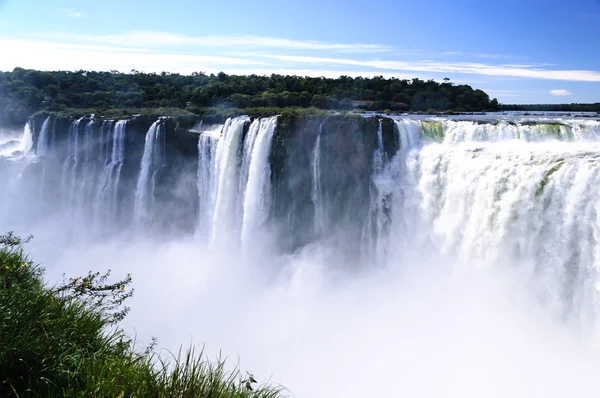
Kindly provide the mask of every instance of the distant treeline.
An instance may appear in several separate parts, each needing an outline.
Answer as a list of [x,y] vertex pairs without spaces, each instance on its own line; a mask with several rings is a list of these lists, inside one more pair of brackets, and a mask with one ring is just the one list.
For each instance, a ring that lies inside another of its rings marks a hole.
[[442,83],[417,79],[407,80],[380,77],[368,78],[343,76],[336,79],[277,75],[265,76],[236,76],[223,73],[208,75],[200,72],[187,75],[168,73],[144,73],[133,70],[129,73],[84,71],[70,72],[66,71],[50,72],[16,68],[11,72],[0,72],[0,124],[22,124],[31,114],[40,110],[61,111],[72,109],[92,109],[102,113],[109,109],[178,108],[193,112],[210,107],[231,107],[241,109],[265,107],[284,108],[288,107],[315,108],[331,110],[344,110],[361,107],[367,110],[453,111],[464,112],[498,110],[498,103],[496,99],[491,100],[485,92],[466,85],[455,85],[447,79]]
[[499,107],[500,110],[505,111],[546,111],[569,112],[595,112],[600,113],[600,103],[573,103],[571,104],[531,104],[527,105],[509,104],[501,104]]

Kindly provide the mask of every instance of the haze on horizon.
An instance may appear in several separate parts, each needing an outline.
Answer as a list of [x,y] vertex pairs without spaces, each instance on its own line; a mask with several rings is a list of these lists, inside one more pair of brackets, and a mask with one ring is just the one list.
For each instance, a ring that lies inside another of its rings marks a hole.
[[588,0],[571,3],[538,0],[523,2],[512,0],[496,3],[461,0],[450,6],[440,0],[417,2],[385,0],[375,6],[354,2],[308,0],[296,3],[265,0],[250,3],[233,0],[206,3],[178,0],[165,3],[154,0],[121,2],[114,0],[99,2],[78,2],[71,0],[58,0],[53,2],[0,0],[0,70],[11,70],[15,67],[49,70],[100,70],[174,72],[187,74],[197,71],[212,73],[223,71],[230,74],[285,74],[334,77],[342,75],[370,77],[376,76],[443,80],[446,76],[457,84],[468,84],[484,90],[503,103],[563,103],[600,101],[600,55],[595,50],[600,43],[595,23],[600,15],[600,1]]

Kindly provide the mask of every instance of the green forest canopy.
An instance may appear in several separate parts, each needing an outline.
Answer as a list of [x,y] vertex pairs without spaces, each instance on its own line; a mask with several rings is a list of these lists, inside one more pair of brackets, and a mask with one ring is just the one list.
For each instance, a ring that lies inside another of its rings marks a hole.
[[109,109],[134,109],[167,107],[185,109],[191,112],[205,107],[231,107],[241,109],[261,107],[312,107],[335,110],[353,109],[353,101],[367,101],[365,109],[378,110],[445,111],[449,110],[470,112],[499,109],[497,99],[491,100],[485,92],[466,85],[455,85],[447,79],[442,83],[417,79],[407,80],[380,77],[368,78],[342,76],[336,79],[328,78],[274,75],[268,76],[236,76],[223,73],[207,75],[201,72],[185,75],[170,73],[145,73],[133,70],[129,73],[84,71],[41,71],[16,68],[11,72],[0,72],[0,123],[7,125],[22,125],[30,115],[40,110],[61,111],[68,109],[93,109],[100,113]]

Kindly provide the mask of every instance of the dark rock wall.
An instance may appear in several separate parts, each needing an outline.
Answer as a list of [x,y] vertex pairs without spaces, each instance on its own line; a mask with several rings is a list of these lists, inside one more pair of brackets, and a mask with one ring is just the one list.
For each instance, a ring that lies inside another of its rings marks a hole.
[[[368,118],[352,115],[304,116],[290,114],[279,116],[269,160],[271,168],[272,200],[269,223],[278,237],[281,248],[286,251],[292,251],[318,238],[337,239],[340,244],[348,247],[349,254],[359,247],[360,234],[368,214],[370,202],[373,154],[377,147],[377,133],[380,121],[375,117]],[[161,231],[191,233],[197,225],[199,204],[197,191],[198,134],[189,131],[201,121],[197,117],[183,116],[163,119],[165,164],[156,171],[155,206],[152,210],[154,227]],[[120,225],[127,226],[132,220],[136,183],[139,175],[146,134],[151,125],[158,119],[154,116],[140,115],[128,120],[125,142],[125,157],[122,168],[118,193]],[[47,159],[40,159],[46,173],[51,173],[52,184],[38,194],[53,201],[64,200],[59,183],[68,155],[69,127],[76,119],[54,114],[37,114],[31,121],[35,144],[38,140],[41,126],[46,117],[51,116],[50,153]],[[320,227],[315,224],[315,204],[313,200],[314,164],[314,151],[319,129],[321,129],[320,156],[321,201],[323,218],[319,220]],[[112,134],[104,134],[104,143],[100,140],[103,123],[109,123],[98,118],[93,121],[94,153],[90,158],[99,170],[102,166],[97,159],[101,158],[100,152],[112,148]],[[384,152],[388,158],[392,157],[399,145],[392,120],[383,117],[381,121]],[[79,137],[83,139],[85,128],[92,121],[88,116],[79,123]],[[247,123],[244,130],[244,138],[251,124]],[[212,124],[214,119],[202,122]]]

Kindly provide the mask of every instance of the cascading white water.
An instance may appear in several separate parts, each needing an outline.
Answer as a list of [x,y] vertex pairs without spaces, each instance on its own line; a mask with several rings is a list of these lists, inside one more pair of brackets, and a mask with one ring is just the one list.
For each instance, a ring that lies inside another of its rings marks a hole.
[[37,143],[36,156],[46,156],[48,152],[50,143],[49,130],[50,117],[47,117],[42,124],[39,136]]
[[198,164],[197,185],[199,201],[199,216],[198,225],[196,233],[201,239],[209,239],[212,229],[212,221],[216,197],[217,176],[215,171],[216,167],[216,156],[217,146],[223,131],[224,125],[218,125],[209,130],[200,132],[198,144],[198,154],[199,152]]
[[596,141],[600,140],[600,121],[595,120],[579,121],[568,120],[563,122],[570,129],[570,133],[569,137],[576,140],[589,140]]
[[378,120],[377,141],[377,146],[373,158],[373,171],[372,169],[373,174],[380,174],[383,170],[384,162],[384,158],[385,152],[384,154],[383,139],[382,120],[380,119]]
[[527,273],[543,280],[540,290],[543,300],[553,307],[560,307],[561,313],[568,313],[589,323],[594,319],[598,300],[597,287],[600,264],[600,196],[597,189],[600,183],[600,146],[588,142],[566,143],[562,142],[534,143],[507,142],[500,144],[460,144],[456,146],[433,144],[426,146],[409,161],[409,172],[417,185],[412,203],[418,203],[418,208],[406,208],[402,211],[420,214],[421,222],[413,224],[413,235],[425,235],[445,258],[454,258],[456,267],[513,266],[524,267]]
[[224,126],[208,131],[200,131],[198,147],[199,153],[197,182],[200,206],[200,216],[197,235],[206,236],[207,226],[211,229],[211,240],[214,244],[218,240],[241,239],[242,245],[248,246],[252,237],[265,224],[270,200],[270,177],[269,155],[277,118],[255,119],[250,125],[242,143],[243,127],[249,120],[246,116],[227,120]]
[[[398,249],[391,256],[409,257],[427,248],[448,261],[458,270],[473,267],[517,267],[532,279],[534,295],[547,306],[578,323],[585,329],[597,321],[600,299],[598,273],[600,269],[600,196],[597,189],[600,184],[600,146],[596,143],[599,123],[595,121],[554,125],[527,125],[499,123],[483,125],[472,122],[444,121],[441,130],[432,121],[396,120],[401,149],[382,175],[393,180],[393,231],[389,239],[392,248],[403,242],[404,253],[398,255]],[[386,190],[376,183],[378,190]]]
[[246,117],[240,117],[233,119],[228,119],[224,125],[222,135],[217,145],[215,164],[216,185],[215,206],[212,218],[212,225],[211,242],[226,241],[233,236],[239,236],[238,232],[240,228],[238,220],[236,220],[236,205],[239,199],[238,190],[238,153],[242,140],[244,126],[250,119]]
[[253,150],[261,124],[261,119],[255,119],[251,124],[245,137],[243,140],[243,145],[241,155],[241,160],[239,172],[238,187],[238,199],[236,202],[236,214],[235,218],[240,221],[244,216],[244,204],[249,175],[250,165],[252,161],[252,156]]
[[242,245],[246,248],[254,246],[260,242],[260,229],[265,225],[270,202],[270,173],[269,158],[273,136],[276,127],[277,117],[273,117],[265,119],[261,119],[251,146],[251,152],[247,183],[244,196],[243,211],[242,234]]
[[600,123],[594,120],[584,121],[543,120],[527,121],[498,121],[493,123],[487,122],[444,120],[439,120],[434,122],[443,125],[443,139],[445,143],[455,143],[467,141],[490,141],[519,140],[528,142],[550,140],[600,140]]
[[78,139],[78,144],[81,145],[81,152],[78,157],[79,162],[75,164],[74,169],[75,180],[73,180],[73,188],[74,186],[73,198],[74,208],[77,219],[81,220],[91,217],[91,215],[87,208],[94,198],[97,184],[97,173],[98,163],[96,158],[97,154],[95,151],[95,134],[97,123],[92,114],[90,119],[86,124],[83,133],[82,141]]
[[80,138],[79,140],[80,130],[80,123],[84,120],[81,118],[71,123],[68,129],[68,138],[67,145],[68,155],[64,162],[63,167],[61,185],[61,193],[65,196],[63,200],[63,205],[70,214],[73,214],[73,209],[75,205],[75,195],[77,183],[77,172],[81,157]]
[[406,173],[406,161],[410,152],[419,148],[421,144],[421,137],[427,127],[420,121],[409,119],[394,120],[395,133],[398,138],[399,147],[390,161],[384,159],[384,155],[381,120],[379,124],[377,148],[374,154],[373,163],[371,199],[371,204],[368,217],[363,232],[364,255],[375,263],[381,264],[388,259],[389,234],[393,220],[397,227],[406,223],[406,217],[405,213],[399,214],[397,208],[402,206],[394,206],[394,203],[403,203],[407,190],[411,189]]
[[422,132],[427,128],[422,122],[410,119],[402,119],[400,120],[395,120],[395,125],[398,134],[400,145],[399,151],[405,156],[408,152],[417,147],[421,144],[421,138]]
[[164,166],[164,138],[164,122],[162,118],[153,123],[146,134],[144,150],[140,166],[140,172],[137,181],[134,202],[134,223],[138,226],[147,226],[152,218],[151,209],[154,199],[155,180],[157,168]]
[[103,168],[111,163],[111,155],[113,143],[112,136],[115,127],[115,123],[111,120],[103,121],[98,133],[99,137],[98,147],[99,145],[99,153],[98,160]]
[[[95,223],[113,225],[117,221],[119,207],[118,194],[122,166],[125,158],[125,143],[127,124],[127,120],[120,120],[115,124],[111,123],[107,123],[107,129],[101,139],[101,160],[104,164],[108,158],[108,164],[106,164],[100,173],[95,202]],[[110,148],[110,153],[106,148]]]
[[325,213],[322,195],[321,178],[321,153],[320,155],[321,147],[321,139],[323,124],[322,122],[319,126],[312,156],[312,185],[311,196],[314,207],[314,218],[313,223],[316,234],[319,235],[324,232],[324,221]]
[[385,245],[384,243],[386,222],[388,217],[387,210],[388,203],[387,202],[389,193],[381,182],[384,170],[384,152],[382,126],[382,120],[379,118],[377,134],[377,146],[373,155],[373,162],[371,174],[372,183],[370,189],[371,202],[368,216],[362,232],[362,237],[363,251],[365,256],[371,257],[373,262],[378,263],[384,255]]
[[[492,122],[405,118],[393,120],[398,151],[391,154],[388,131],[380,128],[372,164],[370,201],[353,202],[346,211],[368,214],[364,206],[371,206],[365,229],[373,231],[366,256],[350,266],[340,253],[358,241],[319,239],[318,226],[338,204],[331,203],[327,183],[343,172],[347,159],[326,156],[337,133],[334,123],[319,128],[315,142],[302,142],[303,157],[285,164],[291,171],[273,173],[275,185],[270,193],[269,160],[273,138],[278,138],[274,118],[252,121],[243,117],[198,132],[198,163],[199,235],[227,245],[209,247],[162,232],[160,242],[146,240],[156,229],[135,229],[130,242],[96,241],[78,251],[68,244],[58,250],[55,273],[81,274],[81,262],[94,269],[109,264],[113,269],[132,273],[137,293],[128,322],[144,333],[158,335],[162,344],[172,349],[193,333],[194,342],[206,341],[208,349],[226,348],[239,355],[261,377],[275,372],[273,379],[289,387],[296,396],[354,396],[383,395],[392,390],[406,396],[504,396],[541,397],[585,396],[596,384],[598,356],[580,337],[592,332],[599,317],[600,221],[600,150],[598,121],[504,120]],[[143,188],[144,222],[160,229],[156,215],[173,203],[157,194],[162,207],[152,205],[155,170],[164,162],[164,143],[156,142],[158,126],[147,139],[139,175],[129,171],[118,181],[126,125],[97,130],[101,142],[113,141],[97,155],[85,157],[83,124],[71,125],[64,188],[56,189],[66,196],[74,180],[85,178],[106,196],[120,185],[122,194],[133,181]],[[269,233],[295,216],[285,201],[295,194],[302,197],[311,242],[292,251],[261,250],[258,256],[246,256],[245,248],[271,242]],[[22,183],[8,200],[27,203],[16,214],[21,216],[44,200]],[[287,212],[265,218],[271,194]],[[38,171],[33,166],[19,182],[24,182]],[[288,154],[301,149],[289,141]],[[66,212],[57,217],[60,223],[72,215]],[[84,163],[90,163],[89,173],[83,178]],[[399,383],[387,384],[401,373]],[[383,266],[370,270],[375,261]],[[314,357],[326,358],[315,365]],[[86,227],[85,217],[76,221]],[[93,164],[101,164],[96,174]]]
[[31,127],[29,120],[25,125],[24,130],[23,137],[21,141],[21,148],[22,156],[25,156],[32,150],[33,146],[33,135]]

